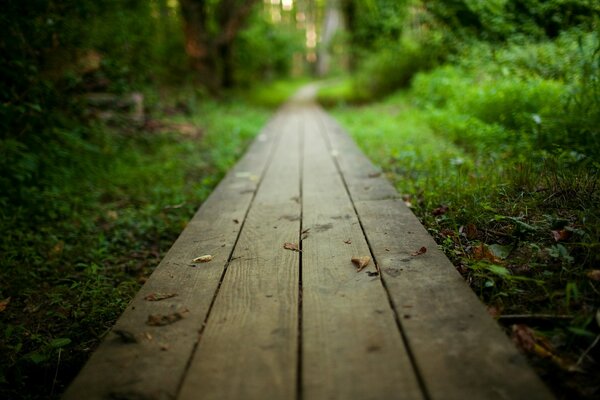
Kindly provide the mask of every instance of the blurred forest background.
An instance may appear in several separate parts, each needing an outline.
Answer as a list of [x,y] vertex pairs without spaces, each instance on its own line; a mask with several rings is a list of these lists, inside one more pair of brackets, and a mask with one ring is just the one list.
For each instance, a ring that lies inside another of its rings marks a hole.
[[319,79],[318,102],[330,109],[369,156],[384,171],[459,270],[560,399],[593,399],[600,395],[600,216],[599,174],[600,161],[600,2],[594,0],[29,0],[4,0],[0,9],[0,331],[0,397],[8,399],[58,398],[205,198],[278,106],[304,83]]

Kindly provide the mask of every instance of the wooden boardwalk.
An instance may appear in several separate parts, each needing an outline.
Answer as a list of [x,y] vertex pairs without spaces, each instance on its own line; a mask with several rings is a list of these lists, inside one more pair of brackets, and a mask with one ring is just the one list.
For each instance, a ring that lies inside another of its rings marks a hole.
[[[318,399],[548,399],[553,397],[529,367],[396,192],[339,126],[309,100],[312,89],[308,88],[278,112],[201,208],[67,391],[64,399]],[[359,273],[350,259],[367,256],[373,260]],[[212,255],[211,262],[193,264],[192,260],[203,255]],[[146,300],[150,295],[177,294],[161,301]],[[300,251],[284,249],[284,243],[297,244]],[[424,246],[425,254],[413,255]]]

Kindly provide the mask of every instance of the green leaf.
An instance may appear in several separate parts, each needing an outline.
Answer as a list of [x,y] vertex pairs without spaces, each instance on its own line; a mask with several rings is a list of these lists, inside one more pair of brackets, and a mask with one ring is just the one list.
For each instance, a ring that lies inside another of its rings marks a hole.
[[502,259],[506,259],[510,254],[513,249],[513,245],[507,245],[493,244],[487,246],[491,253],[496,257]]
[[48,355],[38,352],[34,352],[30,353],[25,357],[35,364],[40,364],[48,360]]
[[64,347],[70,344],[71,343],[71,339],[67,338],[55,338],[48,344],[52,347],[55,348],[59,348]]
[[489,265],[488,268],[489,271],[500,276],[504,277],[510,275],[510,271],[504,267],[496,265]]

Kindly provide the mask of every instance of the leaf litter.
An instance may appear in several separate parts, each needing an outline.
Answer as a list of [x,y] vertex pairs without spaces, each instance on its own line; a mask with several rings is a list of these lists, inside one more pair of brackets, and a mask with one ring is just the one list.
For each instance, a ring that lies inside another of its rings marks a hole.
[[523,352],[535,355],[541,358],[549,359],[556,365],[565,371],[574,372],[582,372],[581,368],[573,361],[563,357],[560,357],[550,342],[544,337],[535,332],[533,329],[526,325],[522,324],[516,324],[512,326],[512,338],[515,343]]

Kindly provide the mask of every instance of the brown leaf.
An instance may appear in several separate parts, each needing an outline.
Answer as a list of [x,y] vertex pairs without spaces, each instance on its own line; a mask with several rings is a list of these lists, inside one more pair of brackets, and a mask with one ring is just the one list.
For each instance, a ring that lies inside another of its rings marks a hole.
[[478,234],[478,230],[475,224],[470,223],[465,226],[461,228],[461,232],[469,239],[471,240],[477,238]]
[[283,248],[285,249],[294,251],[299,252],[301,251],[298,246],[298,244],[294,243],[286,242],[285,244],[284,242]]
[[211,255],[204,255],[193,259],[192,262],[197,263],[203,263],[210,262],[213,258],[213,256]]
[[417,251],[412,253],[411,256],[418,256],[426,253],[427,252],[427,248],[424,246]]
[[174,313],[165,315],[157,314],[149,315],[146,324],[150,326],[162,326],[169,325],[182,319],[186,317],[189,310],[184,309]]
[[587,271],[586,275],[591,279],[596,281],[600,281],[600,270],[596,269],[592,270]]
[[443,215],[449,211],[449,207],[445,205],[441,205],[441,206],[437,208],[432,211],[432,215],[437,216]]
[[11,300],[11,297],[9,297],[5,299],[0,301],[0,312],[4,311],[7,307]]
[[367,267],[371,260],[370,256],[363,256],[359,257],[352,257],[351,260],[353,264],[357,267],[357,272],[363,271],[362,270],[366,267]]
[[150,301],[158,301],[170,298],[177,296],[177,294],[175,293],[169,293],[155,292],[157,293],[152,293],[144,297],[145,300]]
[[348,239],[343,241],[345,242],[343,243],[347,244],[351,244],[352,243],[351,239]]
[[485,244],[481,243],[481,244],[472,248],[473,257],[477,260],[486,260],[492,263],[498,264],[502,264],[502,260],[494,255],[490,250]]
[[49,257],[53,257],[60,256],[62,253],[64,249],[65,245],[64,241],[60,241],[56,243],[49,252]]
[[562,230],[552,230],[551,232],[553,237],[556,242],[569,240],[568,239],[571,237],[572,233],[571,231],[564,229],[560,229]]

